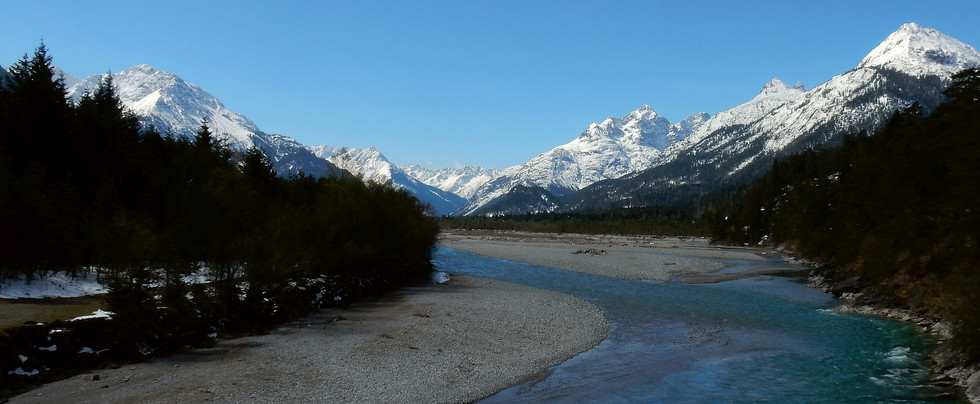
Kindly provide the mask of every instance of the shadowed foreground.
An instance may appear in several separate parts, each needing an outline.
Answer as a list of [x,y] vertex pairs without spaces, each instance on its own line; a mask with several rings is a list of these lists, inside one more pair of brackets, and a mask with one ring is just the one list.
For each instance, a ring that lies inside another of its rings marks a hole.
[[478,399],[527,379],[601,342],[610,325],[596,305],[567,295],[480,278],[460,276],[445,284],[408,288],[377,301],[355,305],[346,310],[324,310],[261,335],[224,341],[214,347],[125,367],[92,373],[53,383],[11,399],[10,403],[128,402],[464,402]]

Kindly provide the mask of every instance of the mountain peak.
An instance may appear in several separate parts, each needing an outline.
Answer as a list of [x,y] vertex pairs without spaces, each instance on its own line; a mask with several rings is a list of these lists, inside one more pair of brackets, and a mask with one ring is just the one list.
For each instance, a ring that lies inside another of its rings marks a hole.
[[805,88],[802,83],[798,82],[795,85],[791,86],[782,81],[778,77],[774,77],[774,78],[764,85],[761,92],[766,93],[766,92],[786,90],[786,89],[793,90],[798,90],[805,91]]
[[917,33],[927,29],[922,27],[914,22],[910,22],[902,25],[896,32],[900,32]]
[[632,122],[643,120],[651,120],[656,119],[660,116],[653,108],[646,104],[644,104],[626,116],[622,118],[622,122],[627,125]]
[[806,91],[806,90],[802,83],[798,82],[795,85],[791,86],[787,84],[778,78],[774,78],[764,85],[760,93],[766,94],[770,94],[789,90],[794,91]]
[[788,87],[788,85],[786,84],[781,80],[777,77],[772,78],[769,82],[765,84],[763,88],[764,90],[770,88],[783,86],[781,87]]
[[906,23],[890,35],[867,55],[858,66],[858,68],[887,68],[897,70],[918,77],[933,75],[945,77],[964,69],[980,65],[980,54],[971,46],[963,43],[932,28],[922,27],[915,23]]
[[134,66],[127,70],[137,71],[136,72],[154,73],[160,71],[147,64],[139,64]]
[[173,82],[179,79],[175,74],[160,70],[146,64],[138,64],[113,75],[117,75],[127,77],[140,77],[153,78],[156,80],[165,80],[168,82]]
[[801,83],[797,83],[793,87],[787,84],[778,78],[774,78],[765,84],[755,99],[768,98],[778,98],[782,99],[793,98],[797,95],[806,91]]
[[[139,64],[112,75],[120,100],[131,110],[141,117],[146,124],[152,124],[161,131],[168,130],[191,137],[203,120],[207,119],[213,132],[229,139],[232,147],[244,149],[254,144],[252,138],[259,130],[255,124],[246,118],[225,108],[218,99],[194,84],[186,82],[175,74],[160,70],[145,64]],[[77,97],[96,88],[103,78],[105,74],[98,74],[89,77],[68,89],[71,97]]]

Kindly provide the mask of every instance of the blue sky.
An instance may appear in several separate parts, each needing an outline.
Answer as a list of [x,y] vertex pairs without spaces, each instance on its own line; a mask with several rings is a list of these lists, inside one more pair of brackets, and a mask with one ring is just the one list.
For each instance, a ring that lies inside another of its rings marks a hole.
[[230,109],[254,120],[265,132],[285,134],[310,145],[375,146],[396,164],[418,164],[435,168],[462,164],[501,168],[523,162],[544,151],[573,139],[592,122],[623,115],[646,103],[673,122],[702,111],[713,114],[749,100],[773,77],[811,88],[857,65],[863,56],[906,21],[932,27],[972,45],[980,47],[980,1],[851,0],[845,1],[447,1],[124,1],[35,1],[4,1],[0,18],[0,65],[6,67],[44,40],[58,66],[79,77],[125,69],[142,62],[178,75],[214,94]]

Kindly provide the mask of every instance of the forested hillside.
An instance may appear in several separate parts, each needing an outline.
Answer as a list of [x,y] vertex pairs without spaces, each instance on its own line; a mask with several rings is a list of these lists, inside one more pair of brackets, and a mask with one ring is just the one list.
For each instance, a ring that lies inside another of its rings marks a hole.
[[[151,127],[142,129],[134,116],[123,109],[109,78],[74,104],[67,100],[63,82],[55,74],[44,44],[10,68],[12,75],[0,87],[0,227],[6,235],[0,246],[0,277],[41,277],[53,271],[96,272],[111,291],[107,300],[116,320],[112,352],[124,356],[141,344],[152,347],[178,346],[222,329],[251,329],[292,317],[323,304],[342,304],[352,297],[391,289],[428,275],[431,270],[430,255],[439,227],[426,213],[427,207],[405,192],[380,185],[366,185],[353,178],[277,177],[262,152],[233,153],[204,122],[193,139],[159,134]],[[34,358],[37,352],[17,352],[6,334],[0,336],[0,371],[6,378],[8,369],[21,364],[16,355]]]
[[917,105],[895,114],[885,127],[873,135],[857,134],[848,137],[839,148],[814,149],[773,164],[772,169],[741,192],[732,194],[713,222],[716,238],[740,244],[770,243],[787,246],[825,265],[825,273],[842,291],[863,293],[877,301],[950,320],[956,328],[955,344],[975,363],[980,357],[980,226],[980,70],[974,68],[956,74],[945,93],[947,100],[925,118]]

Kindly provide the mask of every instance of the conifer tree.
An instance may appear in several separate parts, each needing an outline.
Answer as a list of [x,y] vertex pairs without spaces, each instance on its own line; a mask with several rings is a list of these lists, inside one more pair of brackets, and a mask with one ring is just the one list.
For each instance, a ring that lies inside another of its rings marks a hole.
[[956,104],[975,103],[980,103],[980,67],[974,67],[957,73],[952,76],[952,82],[944,93],[952,103]]
[[63,77],[56,75],[51,56],[48,55],[47,48],[42,42],[30,57],[26,53],[22,59],[11,67],[12,78],[10,88],[11,109],[9,115],[12,119],[7,136],[2,143],[15,145],[10,154],[16,169],[24,169],[28,159],[40,157],[46,161],[52,175],[61,175],[65,173],[64,159],[68,151],[65,142],[70,107]]

